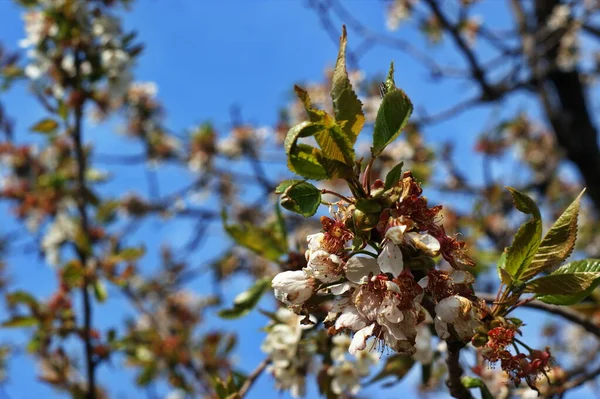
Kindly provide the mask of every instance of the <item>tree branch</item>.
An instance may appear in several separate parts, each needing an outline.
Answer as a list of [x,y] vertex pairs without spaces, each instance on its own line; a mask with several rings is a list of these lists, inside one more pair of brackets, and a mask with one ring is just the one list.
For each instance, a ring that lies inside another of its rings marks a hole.
[[247,394],[255,382],[262,373],[266,368],[270,362],[270,358],[266,357],[248,376],[248,377],[240,389],[238,393],[239,397],[242,398]]
[[470,392],[462,383],[461,379],[463,375],[464,371],[460,363],[460,351],[465,347],[465,343],[454,341],[447,341],[448,351],[446,362],[448,369],[448,378],[446,382],[451,395],[455,398],[460,399],[474,399]]
[[483,94],[482,97],[487,101],[498,99],[498,94],[496,89],[489,85],[484,72],[477,60],[474,53],[461,35],[457,27],[452,24],[442,11],[437,0],[425,0],[434,14],[438,19],[442,26],[452,37],[455,43],[466,58],[471,70],[472,77],[479,83]]
[[[537,300],[534,300],[523,304],[520,306],[540,310],[562,318],[580,326],[589,333],[600,339],[600,327],[584,317],[577,312],[569,308],[547,304]],[[484,300],[489,303],[493,303],[495,300],[495,296],[487,293],[476,293],[476,296]]]
[[[76,52],[75,62],[77,87],[75,87],[76,92],[81,96],[79,103],[75,105],[74,114],[74,124],[72,133],[74,141],[74,148],[77,167],[76,186],[76,201],[79,214],[81,233],[84,237],[83,241],[86,246],[91,246],[89,234],[89,224],[87,212],[87,199],[88,197],[85,182],[85,176],[87,163],[82,141],[82,127],[83,111],[85,99],[81,86],[80,75],[80,70],[81,60]],[[84,324],[83,335],[85,350],[85,356],[87,376],[87,388],[86,399],[96,399],[96,392],[94,350],[92,343],[91,333],[92,319],[92,307],[89,289],[90,281],[87,271],[88,255],[85,249],[77,246],[77,253],[80,261],[85,271],[83,275],[83,283],[81,289],[83,301]]]

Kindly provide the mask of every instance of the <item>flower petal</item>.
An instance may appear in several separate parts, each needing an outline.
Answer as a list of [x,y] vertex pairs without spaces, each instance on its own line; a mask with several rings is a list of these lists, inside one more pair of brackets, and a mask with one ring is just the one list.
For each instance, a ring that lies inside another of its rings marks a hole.
[[384,246],[382,251],[377,260],[381,272],[385,273],[389,273],[396,277],[403,271],[403,257],[402,253],[400,249],[397,245],[390,241],[388,241]]
[[375,323],[363,328],[356,333],[353,338],[351,344],[349,348],[349,354],[355,355],[357,351],[365,350],[366,346],[366,342],[368,338],[372,336],[375,327]]
[[431,235],[427,233],[423,234],[415,232],[411,232],[405,234],[407,241],[416,248],[422,251],[430,256],[437,256],[439,253],[441,247],[440,243],[436,238]]
[[359,314],[358,310],[353,306],[348,306],[343,310],[341,314],[336,321],[335,326],[337,330],[344,328],[350,329],[354,331],[360,330],[366,326],[366,320],[363,316]]
[[376,260],[376,259],[369,257],[360,257],[356,256],[351,258],[350,258],[346,264],[346,277],[352,282],[358,284],[362,282],[363,278],[367,277],[371,272],[375,275],[380,274],[380,269]]

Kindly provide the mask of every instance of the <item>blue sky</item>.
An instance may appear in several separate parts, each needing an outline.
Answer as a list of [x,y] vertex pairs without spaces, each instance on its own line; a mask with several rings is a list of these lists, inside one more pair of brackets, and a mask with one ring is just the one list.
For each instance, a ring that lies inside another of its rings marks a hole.
[[[322,81],[324,67],[334,62],[338,47],[324,33],[315,12],[305,7],[305,2],[292,0],[234,1],[139,0],[125,17],[126,26],[139,32],[139,38],[146,48],[136,68],[136,79],[156,81],[159,87],[159,96],[167,112],[167,126],[174,131],[182,131],[198,123],[210,120],[223,132],[227,130],[232,104],[239,106],[245,119],[263,125],[273,124],[277,120],[278,109],[288,101],[291,88],[296,81]],[[443,83],[429,81],[427,72],[413,60],[399,52],[377,47],[362,59],[360,65],[369,76],[385,72],[391,60],[396,62],[396,83],[406,91],[418,108],[425,103],[430,110],[440,110],[456,101],[456,95],[470,92],[473,88],[458,82]],[[427,131],[426,139],[435,145],[449,138],[455,138],[462,168],[472,171],[474,181],[480,180],[479,158],[472,155],[473,138],[488,117],[488,111],[466,113],[450,122],[438,125]],[[42,298],[52,293],[54,273],[37,257],[13,253],[9,262],[15,285],[33,289]],[[255,314],[236,322],[224,322],[215,318],[208,319],[212,326],[243,331],[238,355],[241,367],[250,371],[263,358],[258,347],[263,335],[258,331],[266,322],[264,317]],[[49,389],[35,381],[35,365],[25,356],[17,356],[11,363],[11,377],[6,389],[7,396],[13,399],[56,397]],[[17,122],[17,137],[28,137],[25,130],[44,113],[28,96],[26,87],[18,86],[1,99]],[[180,245],[195,226],[183,223],[163,225],[158,219],[147,223],[136,238],[153,252],[165,241]],[[0,0],[0,42],[12,49],[23,35],[19,9],[9,0]],[[136,153],[137,146],[116,138],[111,126],[87,129],[86,138],[95,142],[98,153]],[[131,375],[121,372],[120,364],[116,360],[112,367],[103,367],[100,378],[118,398],[144,397],[143,392],[138,392],[129,384]],[[380,2],[353,0],[344,4],[366,24],[380,31],[385,30],[383,9]],[[132,166],[120,171],[106,192],[124,192],[130,187],[144,187],[144,169]],[[116,325],[128,311],[115,293],[116,298],[96,308],[95,323],[104,326]],[[447,50],[430,47],[412,29],[403,31],[403,38],[434,54],[436,59],[456,65],[462,63]],[[194,254],[192,260],[200,265],[223,248],[224,236],[216,226],[201,253]],[[494,24],[506,25],[503,2],[489,1],[480,10],[481,14],[494,15]],[[274,397],[271,378],[263,376],[247,398]],[[408,382],[393,390],[367,392],[385,398],[412,391]],[[170,178],[167,171],[162,173],[161,188],[166,192],[181,185],[180,181]],[[228,297],[232,299],[248,282],[243,279],[237,279],[229,285]],[[25,342],[25,336],[0,330],[0,341]],[[195,281],[189,287],[201,293],[208,293],[207,282]],[[504,112],[529,105],[526,99],[517,98]],[[350,48],[357,45],[349,31]],[[155,260],[147,259],[150,268],[156,266]],[[12,226],[2,226],[2,232],[9,231]],[[308,397],[314,397],[315,392],[312,386]],[[409,379],[419,378],[417,373],[412,373]],[[533,313],[525,313],[533,321]]]

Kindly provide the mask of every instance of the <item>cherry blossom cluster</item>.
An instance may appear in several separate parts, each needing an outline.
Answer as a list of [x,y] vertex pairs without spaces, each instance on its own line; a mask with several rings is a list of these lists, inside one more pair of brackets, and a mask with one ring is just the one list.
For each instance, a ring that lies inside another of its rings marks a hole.
[[268,355],[271,361],[267,371],[275,378],[277,389],[289,391],[293,398],[303,397],[305,393],[306,376],[310,370],[315,348],[301,343],[304,331],[313,327],[309,324],[302,324],[302,317],[285,308],[279,308],[275,314],[274,319],[267,327],[267,335],[261,346],[261,350]]
[[[470,340],[479,326],[485,306],[473,295],[470,286],[474,279],[470,273],[460,270],[448,272],[435,269],[435,259],[439,254],[452,266],[458,269],[470,266],[473,262],[466,254],[464,244],[445,234],[438,215],[442,207],[429,207],[420,187],[410,172],[406,172],[398,185],[387,192],[389,207],[382,211],[372,232],[370,244],[357,245],[361,233],[356,228],[357,222],[354,204],[339,203],[331,218],[321,217],[323,231],[308,236],[307,265],[301,270],[290,270],[275,275],[272,284],[277,298],[299,314],[308,314],[325,299],[332,299],[329,311],[324,321],[330,334],[352,332],[353,338],[347,350],[356,356],[369,347],[367,340],[374,337],[380,348],[387,347],[396,352],[404,354],[414,354],[418,327],[426,318],[428,311],[434,321],[436,330],[441,339]],[[373,196],[379,190],[383,191],[382,182],[378,181],[373,184]]]

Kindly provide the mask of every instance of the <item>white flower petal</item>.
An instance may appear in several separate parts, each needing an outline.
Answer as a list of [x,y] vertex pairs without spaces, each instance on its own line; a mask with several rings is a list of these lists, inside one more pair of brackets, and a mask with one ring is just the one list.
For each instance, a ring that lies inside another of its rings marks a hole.
[[470,273],[466,271],[458,270],[453,270],[450,276],[455,284],[461,284],[468,285],[474,283],[475,279],[473,275]]
[[381,253],[378,257],[377,262],[382,273],[389,273],[396,277],[403,271],[403,257],[402,253],[400,249],[397,245],[390,241],[388,241],[384,246]]
[[358,284],[362,282],[361,280],[369,275],[370,272],[376,275],[380,273],[380,269],[378,263],[376,259],[369,257],[360,257],[356,256],[349,259],[345,266],[346,270],[346,277],[352,282]]
[[404,240],[404,232],[406,231],[407,227],[406,225],[397,225],[399,226],[394,226],[389,228],[386,232],[385,237],[389,239],[396,244],[402,244]]
[[423,234],[415,232],[411,232],[405,234],[407,241],[416,248],[424,252],[430,256],[438,256],[441,247],[440,242],[436,238],[431,235],[427,233]]
[[328,287],[333,295],[341,295],[354,287],[354,284],[347,282],[338,284],[334,285]]
[[353,338],[351,344],[349,348],[349,354],[355,355],[357,351],[365,350],[366,346],[366,342],[368,338],[372,336],[375,327],[375,323],[363,328],[356,333]]
[[277,299],[289,305],[298,304],[302,304],[313,295],[314,281],[310,278],[302,271],[287,271],[277,274],[272,281],[272,286]]
[[328,253],[327,251],[319,250],[311,253],[307,266],[304,270],[307,274],[312,276],[325,283],[330,283],[338,281],[342,278],[342,266],[343,262],[337,255]]
[[348,328],[354,331],[360,330],[366,326],[366,320],[363,316],[359,314],[358,310],[353,306],[348,306],[343,310],[341,314],[336,321],[335,326],[336,329]]

